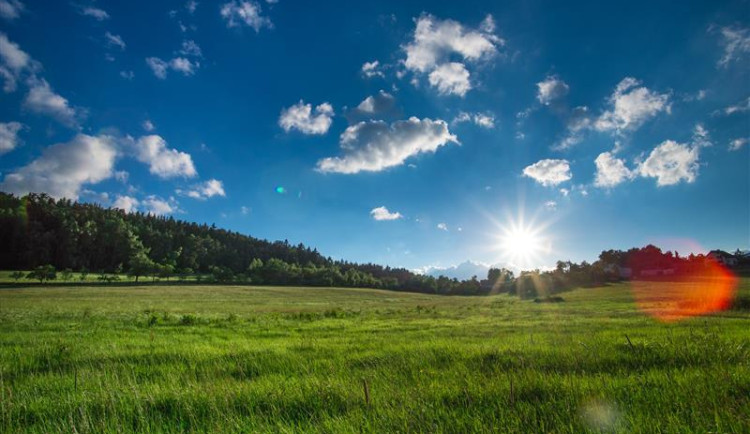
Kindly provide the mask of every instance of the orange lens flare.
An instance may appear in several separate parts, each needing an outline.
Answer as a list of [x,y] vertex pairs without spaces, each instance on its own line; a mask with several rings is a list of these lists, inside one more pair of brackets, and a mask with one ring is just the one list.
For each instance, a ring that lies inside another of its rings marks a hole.
[[700,264],[685,270],[664,270],[659,274],[649,270],[642,271],[634,276],[631,282],[633,294],[639,309],[661,321],[672,322],[692,317],[726,310],[730,307],[738,282],[737,277],[717,261],[707,260]]

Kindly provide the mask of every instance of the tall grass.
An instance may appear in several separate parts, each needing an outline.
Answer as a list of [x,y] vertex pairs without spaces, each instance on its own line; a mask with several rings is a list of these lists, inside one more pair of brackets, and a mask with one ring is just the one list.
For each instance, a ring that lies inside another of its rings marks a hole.
[[[626,285],[568,292],[561,303],[535,303],[507,297],[444,297],[370,290],[246,287],[44,288],[0,291],[0,430],[40,432],[514,432],[749,432],[750,424],[750,314],[743,309],[666,324],[655,320],[636,309]],[[743,281],[742,294],[750,292],[748,281]]]

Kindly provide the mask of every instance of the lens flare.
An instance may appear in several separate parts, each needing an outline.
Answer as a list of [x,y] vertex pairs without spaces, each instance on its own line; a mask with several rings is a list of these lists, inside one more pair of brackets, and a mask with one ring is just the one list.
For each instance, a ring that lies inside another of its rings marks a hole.
[[672,322],[696,316],[723,311],[730,307],[738,281],[737,277],[729,270],[713,258],[700,256],[696,259],[666,265],[656,263],[644,253],[638,253],[631,260],[632,278],[631,283],[633,295],[639,309],[661,321]]
[[279,186],[275,188],[275,192],[279,194],[286,194],[287,192],[286,188],[282,186]]

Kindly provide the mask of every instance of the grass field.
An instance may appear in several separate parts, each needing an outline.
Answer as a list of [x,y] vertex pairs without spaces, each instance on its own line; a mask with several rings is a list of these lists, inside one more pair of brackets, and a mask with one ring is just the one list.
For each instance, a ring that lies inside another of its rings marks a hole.
[[[737,310],[670,323],[656,321],[636,308],[627,283],[603,288],[583,289],[563,294],[562,303],[534,303],[503,295],[487,297],[448,297],[370,290],[212,286],[48,287],[0,290],[0,430],[43,432],[150,432],[214,431],[231,432],[598,432],[750,432],[750,312]],[[742,280],[740,291],[750,294],[750,281]]]

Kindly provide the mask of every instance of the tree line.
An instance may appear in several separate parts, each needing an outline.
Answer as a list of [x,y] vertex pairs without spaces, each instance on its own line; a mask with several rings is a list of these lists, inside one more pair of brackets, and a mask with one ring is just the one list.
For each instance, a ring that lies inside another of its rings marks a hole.
[[126,273],[133,281],[190,278],[205,282],[313,286],[364,287],[439,294],[480,295],[505,292],[527,298],[548,296],[574,287],[598,285],[631,277],[622,275],[622,270],[631,267],[638,272],[649,267],[685,269],[703,266],[707,258],[702,255],[683,257],[650,245],[625,251],[613,250],[603,251],[595,263],[558,261],[555,270],[514,272],[506,269],[492,267],[486,277],[462,280],[417,274],[407,269],[334,260],[302,244],[292,245],[287,241],[268,241],[207,225],[177,220],[170,216],[159,216],[137,212],[133,213],[62,199],[56,200],[44,194],[31,194],[21,197],[0,193],[0,270],[33,270],[26,275],[16,274],[14,278],[35,279],[41,281],[57,279],[56,270],[62,270],[63,280],[69,280],[73,270],[81,276],[97,272],[101,281],[119,280]]

